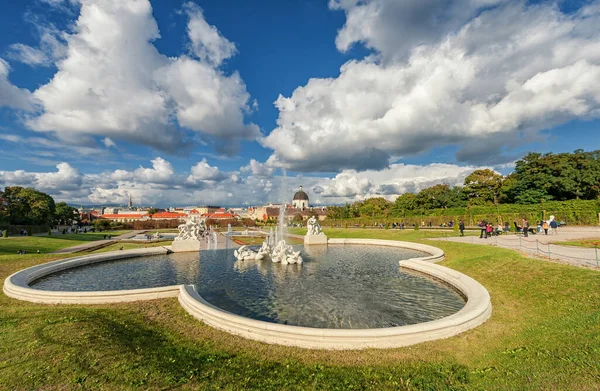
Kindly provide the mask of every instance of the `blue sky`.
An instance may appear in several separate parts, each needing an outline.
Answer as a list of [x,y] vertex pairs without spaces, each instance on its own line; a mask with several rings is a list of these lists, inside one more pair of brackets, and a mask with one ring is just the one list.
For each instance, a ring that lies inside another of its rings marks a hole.
[[[528,2],[497,0],[416,1],[376,0],[205,1],[137,0],[30,0],[0,4],[0,186],[16,185],[37,187],[60,200],[83,204],[124,203],[130,194],[140,203],[162,206],[206,204],[249,205],[280,201],[302,183],[315,204],[337,204],[375,196],[395,197],[436,183],[461,184],[467,174],[478,167],[491,167],[506,174],[514,161],[528,152],[562,152],[600,149],[598,130],[600,110],[600,6],[598,1]],[[283,168],[289,178],[282,182]]]

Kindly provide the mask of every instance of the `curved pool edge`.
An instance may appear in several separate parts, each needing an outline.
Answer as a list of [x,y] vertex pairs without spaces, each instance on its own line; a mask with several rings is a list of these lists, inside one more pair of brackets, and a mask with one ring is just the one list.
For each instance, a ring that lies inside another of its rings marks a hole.
[[460,272],[435,264],[444,258],[443,250],[435,247],[418,243],[383,240],[357,239],[329,239],[328,244],[356,244],[401,247],[426,252],[431,256],[400,261],[399,266],[422,273],[445,282],[462,293],[466,300],[465,306],[455,314],[433,321],[399,327],[366,329],[320,329],[271,323],[238,316],[218,308],[205,301],[198,293],[193,285],[175,285],[166,287],[98,292],[69,292],[47,291],[32,289],[28,284],[34,280],[55,272],[92,263],[150,255],[166,254],[170,249],[162,247],[110,252],[65,259],[34,266],[20,271],[6,278],[3,291],[6,295],[16,299],[45,304],[99,304],[148,300],[169,297],[177,297],[182,307],[192,316],[215,328],[250,339],[268,343],[314,349],[353,349],[402,347],[427,341],[451,337],[481,325],[491,316],[492,306],[488,291],[474,279]]
[[98,304],[128,302],[178,296],[181,285],[176,285],[163,287],[109,291],[86,291],[82,292],[64,291],[52,291],[33,289],[28,285],[33,281],[53,273],[72,268],[101,262],[145,256],[166,254],[171,251],[163,246],[157,247],[129,250],[115,251],[74,257],[46,263],[34,266],[15,273],[5,279],[3,289],[4,294],[15,299],[46,304]]
[[460,292],[466,299],[466,305],[454,314],[437,320],[411,325],[386,328],[364,329],[327,329],[292,326],[255,320],[230,313],[212,305],[204,300],[192,285],[181,286],[179,301],[183,308],[195,318],[215,328],[250,339],[268,343],[312,349],[321,349],[344,350],[374,348],[390,348],[401,347],[454,336],[481,325],[491,316],[492,308],[490,296],[486,288],[469,276],[449,268],[435,264],[445,258],[442,249],[431,246],[417,243],[381,240],[357,239],[329,239],[328,244],[358,244],[399,247],[422,251],[431,254],[431,256],[399,261],[401,267],[417,271],[445,282]]

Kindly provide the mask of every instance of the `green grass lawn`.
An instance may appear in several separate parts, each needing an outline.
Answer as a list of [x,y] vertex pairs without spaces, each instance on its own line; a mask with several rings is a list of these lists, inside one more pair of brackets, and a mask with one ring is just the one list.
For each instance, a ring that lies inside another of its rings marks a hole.
[[[68,390],[72,389],[149,390],[177,389],[254,390],[600,390],[600,272],[522,257],[514,251],[492,247],[440,241],[428,243],[444,249],[446,257],[442,264],[472,276],[489,289],[492,298],[493,316],[482,326],[452,338],[396,349],[352,351],[306,350],[254,342],[213,329],[192,318],[179,305],[176,298],[126,304],[87,306],[72,305],[50,306],[18,301],[0,294],[0,390]],[[330,237],[367,237],[413,241],[421,241],[426,235],[424,231],[360,230],[325,230]],[[66,257],[27,254],[22,256],[0,255],[0,280],[26,266]]]
[[84,243],[103,239],[104,235],[109,234],[114,237],[131,231],[124,231],[112,231],[76,234],[62,234],[39,236],[15,236],[7,238],[0,238],[0,255],[9,254],[16,254],[19,249],[25,250],[29,253],[35,253],[38,249],[42,253],[49,253],[60,249],[78,245]]
[[600,247],[600,238],[589,238],[587,239],[583,239],[571,241],[567,241],[553,242],[555,244],[569,246],[584,247],[589,248]]

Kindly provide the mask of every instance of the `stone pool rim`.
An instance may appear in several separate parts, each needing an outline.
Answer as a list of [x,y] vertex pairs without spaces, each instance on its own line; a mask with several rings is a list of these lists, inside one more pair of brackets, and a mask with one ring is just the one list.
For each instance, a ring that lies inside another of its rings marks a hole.
[[110,252],[69,258],[34,266],[17,272],[6,278],[3,290],[6,295],[16,299],[45,304],[100,304],[149,300],[168,297],[177,297],[183,308],[192,316],[215,328],[250,339],[268,343],[314,349],[353,349],[401,347],[428,341],[451,337],[481,325],[491,316],[492,308],[490,296],[486,288],[470,277],[452,269],[435,264],[444,258],[444,252],[439,248],[419,243],[374,239],[328,239],[328,245],[368,245],[398,247],[426,252],[429,256],[399,261],[401,267],[422,273],[444,282],[460,292],[466,300],[465,306],[454,314],[432,321],[396,327],[363,329],[336,329],[301,327],[261,321],[232,314],[208,303],[198,293],[194,285],[175,285],[163,287],[126,290],[77,292],[40,290],[31,288],[29,284],[35,280],[56,272],[93,263],[153,255],[168,254],[170,250],[169,246]]

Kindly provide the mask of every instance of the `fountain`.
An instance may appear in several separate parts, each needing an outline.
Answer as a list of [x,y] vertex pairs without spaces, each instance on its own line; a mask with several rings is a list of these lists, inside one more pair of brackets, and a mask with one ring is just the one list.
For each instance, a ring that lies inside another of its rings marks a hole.
[[325,245],[329,242],[327,236],[323,233],[322,229],[315,216],[313,216],[307,220],[307,233],[304,238],[304,245]]
[[[274,238],[272,228],[259,250],[253,250],[246,246],[243,246],[233,252],[238,261],[270,259],[273,263],[280,263],[284,265],[291,264],[302,264],[303,261],[299,251],[294,251],[293,247],[285,241],[286,219],[285,213],[286,211],[286,203],[282,202],[280,208],[277,227],[276,228]],[[286,178],[286,173],[284,169],[282,180],[282,192],[285,188]],[[325,243],[326,245],[326,236]]]
[[185,223],[178,226],[179,234],[174,240],[172,246],[172,251],[177,252],[200,251],[201,240],[206,231],[205,220],[196,216],[192,216],[187,219]]

